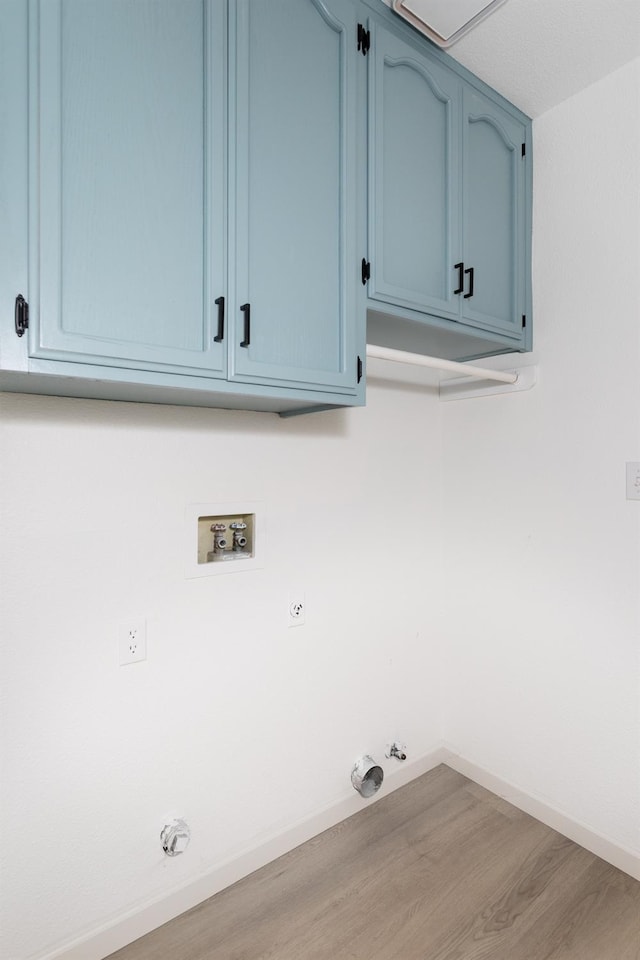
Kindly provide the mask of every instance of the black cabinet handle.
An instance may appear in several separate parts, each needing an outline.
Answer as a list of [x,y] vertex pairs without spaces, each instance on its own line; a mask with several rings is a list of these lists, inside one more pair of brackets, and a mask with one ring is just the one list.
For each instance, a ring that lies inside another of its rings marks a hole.
[[468,299],[474,296],[474,268],[469,268],[464,271],[465,274],[469,274],[470,276],[469,291],[464,295],[464,299]]
[[15,298],[14,313],[14,320],[15,332],[18,337],[22,337],[25,331],[29,326],[29,306],[23,295],[19,294]]
[[250,344],[250,303],[246,303],[241,305],[240,309],[244,314],[244,338],[240,343],[240,347],[247,348]]
[[217,320],[218,324],[217,331],[217,335],[213,338],[215,342],[222,342],[224,335],[225,300],[225,298],[221,296],[215,300],[215,304],[218,308],[218,316]]
[[454,295],[458,295],[462,293],[464,288],[464,262],[460,262],[454,265],[454,269],[458,271],[458,287],[453,291]]

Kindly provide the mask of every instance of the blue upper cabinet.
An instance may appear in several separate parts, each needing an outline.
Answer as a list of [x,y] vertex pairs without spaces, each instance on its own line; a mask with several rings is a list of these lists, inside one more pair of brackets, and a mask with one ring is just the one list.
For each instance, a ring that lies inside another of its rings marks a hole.
[[[0,244],[0,389],[292,412],[364,402],[364,301],[357,277],[358,215],[366,189],[355,168],[364,155],[366,117],[358,108],[366,73],[357,53],[357,0],[2,0],[0,16],[0,115],[13,136],[0,148],[0,209],[6,212]],[[14,300],[19,293],[28,300],[29,316],[21,311],[14,331]]]
[[0,121],[11,134],[0,147],[0,390],[270,410],[283,413],[364,403],[365,341],[463,359],[531,346],[530,284],[531,178],[530,122],[521,113],[413,31],[378,0],[0,0]]
[[204,0],[32,0],[30,11],[31,108],[37,153],[32,156],[32,222],[40,227],[31,231],[30,356],[95,364],[224,375],[227,362],[220,342],[215,341],[215,300],[225,289],[226,14],[224,3],[207,4]]
[[370,338],[385,345],[461,358],[530,348],[530,152],[524,149],[530,138],[530,122],[521,113],[373,0],[367,0],[370,47],[368,54],[368,279],[365,273]]
[[341,392],[357,389],[357,363],[354,319],[357,311],[356,178],[357,85],[356,8],[349,0],[238,0],[231,25],[230,48],[236,52],[230,103],[235,149],[230,185],[233,264],[229,287],[235,332],[232,343],[232,378],[242,381],[303,383]]

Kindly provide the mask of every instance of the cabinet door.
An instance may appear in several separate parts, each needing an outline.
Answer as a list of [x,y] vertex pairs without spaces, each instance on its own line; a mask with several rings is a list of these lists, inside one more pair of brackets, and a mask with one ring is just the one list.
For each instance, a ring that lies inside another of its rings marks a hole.
[[[483,328],[510,334],[519,339],[523,338],[522,322],[525,292],[525,161],[521,147],[525,140],[525,127],[497,105],[471,88],[464,88],[463,177],[463,259],[466,270],[473,269],[473,296],[461,297],[462,315],[467,321]],[[471,274],[467,273],[465,293],[470,293]]]
[[38,290],[31,290],[31,351],[32,356],[128,367],[221,375],[224,371],[223,345],[213,340],[217,333],[214,300],[224,293],[224,192],[226,63],[226,3],[218,0],[31,0],[32,115],[37,126],[37,154],[32,157],[35,196],[39,196],[39,231],[33,237],[32,254]]
[[371,261],[371,277],[368,290],[369,297],[419,311],[454,317],[458,315],[459,305],[454,292],[457,273],[453,268],[459,245],[459,164],[458,159],[460,82],[457,76],[422,55],[413,46],[375,22],[371,27],[371,46],[369,70],[369,254]]
[[355,248],[356,26],[355,5],[346,0],[237,0],[230,33],[230,49],[237,48],[231,102],[235,123],[236,153],[230,164],[231,246],[236,264],[228,287],[235,289],[232,375],[234,379],[330,389],[356,390],[356,252]]
[[14,333],[14,312],[15,298],[19,294],[29,299],[28,276],[28,70],[27,66],[28,30],[28,10],[24,0],[3,0],[0,4],[0,326],[0,366],[16,369],[24,369],[26,365],[24,344]]

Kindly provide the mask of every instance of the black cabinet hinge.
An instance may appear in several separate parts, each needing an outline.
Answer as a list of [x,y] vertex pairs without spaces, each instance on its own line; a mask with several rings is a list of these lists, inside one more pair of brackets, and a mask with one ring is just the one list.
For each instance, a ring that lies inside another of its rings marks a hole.
[[523,142],[521,146],[521,156],[524,157],[525,157],[526,153],[526,144]]
[[362,54],[366,56],[370,48],[370,31],[365,29],[364,25],[359,23],[357,31],[357,49],[362,52]]
[[16,296],[14,314],[15,332],[18,337],[22,337],[29,326],[29,306],[27,302],[21,294]]
[[362,284],[365,285],[371,276],[371,267],[370,263],[364,257],[361,262],[361,272]]
[[363,373],[363,365],[362,360],[359,355],[357,358],[357,383],[359,384],[361,381]]

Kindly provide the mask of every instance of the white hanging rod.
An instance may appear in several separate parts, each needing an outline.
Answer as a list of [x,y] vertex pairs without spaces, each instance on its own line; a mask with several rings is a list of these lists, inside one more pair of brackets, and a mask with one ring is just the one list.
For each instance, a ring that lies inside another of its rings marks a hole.
[[475,366],[460,362],[378,346],[367,343],[366,350],[367,357],[401,363],[423,366],[460,374],[466,376],[485,380],[489,379],[514,385],[518,380],[518,374],[499,371]]

